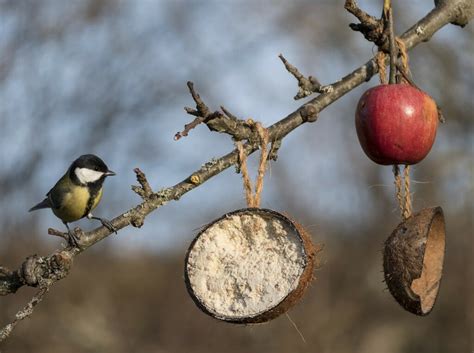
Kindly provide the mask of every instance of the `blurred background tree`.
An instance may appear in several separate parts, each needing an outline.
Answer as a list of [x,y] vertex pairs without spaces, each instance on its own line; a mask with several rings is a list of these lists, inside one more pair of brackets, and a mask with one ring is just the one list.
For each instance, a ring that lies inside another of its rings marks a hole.
[[[142,229],[126,228],[78,258],[68,279],[60,282],[31,318],[19,326],[5,346],[5,352],[126,352],[338,352],[470,352],[473,348],[474,325],[473,194],[474,185],[473,130],[474,52],[473,25],[464,27],[446,26],[428,42],[409,52],[415,82],[437,100],[448,122],[439,128],[436,142],[429,157],[413,169],[415,209],[441,204],[447,217],[447,251],[444,276],[435,310],[423,319],[404,312],[391,298],[382,281],[381,250],[384,241],[398,222],[398,210],[393,195],[391,168],[377,166],[367,159],[358,144],[353,119],[356,102],[364,90],[377,83],[375,78],[323,111],[317,123],[299,128],[284,140],[277,162],[271,164],[266,180],[262,206],[289,213],[309,229],[315,241],[326,243],[323,268],[303,301],[290,314],[305,337],[306,345],[284,316],[265,325],[242,327],[219,323],[202,314],[187,295],[182,278],[184,253],[197,228],[230,210],[245,206],[240,177],[230,169],[174,203],[170,203],[147,219]],[[205,101],[214,108],[222,104],[240,117],[251,117],[269,125],[296,109],[302,103],[292,101],[297,86],[276,56],[281,52],[305,74],[314,74],[324,85],[336,81],[368,59],[376,48],[346,26],[354,20],[339,2],[299,0],[291,2],[263,0],[194,1],[56,0],[0,0],[0,205],[1,209],[0,264],[15,268],[27,254],[51,252],[59,243],[46,234],[47,227],[60,227],[60,222],[48,212],[29,214],[25,211],[42,197],[76,156],[96,152],[119,175],[108,183],[98,214],[111,218],[140,201],[129,189],[135,178],[132,168],[140,166],[156,190],[177,183],[207,160],[229,152],[233,147],[228,138],[199,127],[186,138],[174,143],[174,133],[190,120],[181,107],[192,104],[184,82],[193,80]],[[399,34],[432,9],[432,2],[396,2],[394,27]],[[0,299],[0,322],[7,322],[33,291],[24,287],[18,294]],[[381,1],[360,1],[360,5],[375,16],[381,13]],[[89,221],[80,221],[81,228],[92,229]]]

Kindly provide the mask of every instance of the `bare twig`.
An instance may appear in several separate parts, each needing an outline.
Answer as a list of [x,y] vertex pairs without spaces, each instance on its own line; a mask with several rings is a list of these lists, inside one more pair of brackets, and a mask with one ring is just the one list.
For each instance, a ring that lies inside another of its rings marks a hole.
[[352,23],[349,25],[352,30],[361,32],[367,40],[373,42],[382,50],[388,53],[388,41],[387,34],[388,34],[385,30],[383,20],[370,15],[365,12],[359,8],[355,0],[346,0],[345,5],[345,9],[359,19],[361,23],[357,24]]
[[228,117],[233,120],[242,120],[238,118],[234,115],[228,110],[223,106],[220,107],[223,113]]
[[[370,15],[364,11],[359,8],[355,0],[346,0],[344,5],[345,9],[359,19],[359,21],[363,24],[368,27],[376,28],[382,26],[381,20],[375,17]],[[351,26],[352,28],[352,23]]]
[[68,234],[64,232],[57,230],[53,228],[48,228],[48,234],[51,235],[55,236],[60,237],[67,241],[68,239]]
[[190,93],[192,97],[196,104],[196,109],[188,107],[184,108],[187,113],[197,117],[190,123],[186,124],[184,130],[181,132],[176,133],[174,139],[178,140],[182,137],[188,135],[189,131],[193,129],[198,125],[206,120],[212,114],[207,106],[201,99],[199,94],[195,91],[193,82],[189,81],[188,80],[187,85]]
[[268,160],[272,160],[276,161],[278,157],[278,153],[280,146],[281,148],[282,140],[280,139],[276,139],[278,140],[274,140],[271,144],[271,147],[268,156]]
[[15,327],[20,321],[25,319],[32,315],[34,310],[35,306],[41,302],[48,291],[50,287],[46,285],[40,289],[27,304],[24,308],[17,312],[13,321],[5,326],[0,330],[0,342],[4,341],[11,333]]
[[[197,125],[201,124],[204,120],[204,118],[200,117],[196,117],[193,121],[187,124],[185,124],[184,130],[175,134],[174,139],[176,141],[183,137],[187,136],[190,130],[194,129]],[[190,110],[188,111],[189,107],[184,109],[191,115],[195,115],[195,111]]]
[[190,130],[194,129],[197,125],[201,124],[204,120],[205,118],[206,117],[198,115],[200,114],[198,110],[193,109],[193,108],[186,107],[184,108],[187,113],[196,117],[194,120],[184,126],[184,130],[175,134],[174,138],[176,141],[183,137],[187,136]]
[[145,200],[149,199],[153,193],[152,189],[145,175],[139,168],[135,168],[134,171],[136,174],[137,180],[140,185],[140,186],[133,185],[132,190]]
[[228,134],[238,141],[252,139],[256,137],[255,133],[247,122],[246,120],[239,119],[232,114],[225,108],[221,107],[223,113],[219,111],[211,112],[207,105],[203,101],[200,96],[194,88],[194,84],[192,82],[188,82],[189,91],[196,104],[196,109],[185,107],[187,113],[196,117],[193,121],[185,125],[185,129],[175,135],[174,139],[178,140],[182,137],[188,135],[189,131],[193,129],[198,125],[204,122],[210,130]]
[[322,86],[319,82],[316,77],[312,76],[306,77],[300,73],[298,69],[290,63],[287,60],[281,53],[279,57],[283,63],[287,71],[293,75],[297,79],[299,88],[298,92],[294,99],[297,100],[304,98],[314,93],[330,93],[332,89],[331,85],[326,86]]
[[[20,287],[26,285],[41,288],[39,299],[36,295],[26,307],[27,309],[19,312],[19,317],[27,317],[22,313],[30,313],[28,308],[33,307],[43,298],[47,291],[43,286],[47,284],[48,288],[57,281],[68,275],[74,257],[110,235],[113,231],[103,226],[88,232],[82,232],[79,228],[80,238],[80,248],[68,246],[65,250],[58,250],[48,257],[31,256],[26,259],[18,270],[13,271],[0,267],[0,295],[5,295],[16,292]],[[179,200],[181,196],[201,185],[214,176],[238,162],[238,151],[234,150],[221,158],[210,161],[182,181],[173,186],[151,194],[150,197],[131,209],[118,216],[111,221],[113,227],[118,230],[128,226],[140,226],[147,215],[171,200]],[[280,141],[288,134],[309,120],[303,116],[309,109],[311,116],[315,116],[326,107],[356,87],[370,79],[377,71],[376,60],[373,58],[366,63],[334,84],[332,92],[319,95],[295,111],[268,128],[269,141]],[[466,11],[470,14],[468,20],[473,17],[472,0],[454,0],[447,2],[443,2],[443,6],[438,6],[401,36],[407,50],[430,38],[440,28],[451,22],[464,21]],[[257,149],[257,145],[247,142],[244,146],[245,155],[251,154]],[[14,321],[3,328],[0,332],[11,332],[19,320]],[[199,180],[198,184],[191,180]],[[423,27],[423,31],[416,30]]]

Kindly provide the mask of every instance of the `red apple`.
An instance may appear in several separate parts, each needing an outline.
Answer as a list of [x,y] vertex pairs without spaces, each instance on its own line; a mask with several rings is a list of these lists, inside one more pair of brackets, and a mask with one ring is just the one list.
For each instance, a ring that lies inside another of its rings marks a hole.
[[408,84],[390,84],[376,86],[366,91],[359,100],[355,118],[356,128],[360,144],[369,158],[375,162],[382,165],[405,164],[414,164],[420,162],[429,152],[434,142],[438,123],[438,116],[437,105],[429,95]]

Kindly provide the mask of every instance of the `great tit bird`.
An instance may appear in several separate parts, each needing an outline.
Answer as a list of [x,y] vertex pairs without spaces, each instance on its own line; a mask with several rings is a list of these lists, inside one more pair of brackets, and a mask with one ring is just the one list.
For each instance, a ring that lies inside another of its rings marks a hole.
[[116,230],[109,221],[103,218],[93,216],[91,212],[100,202],[103,192],[103,184],[106,177],[115,175],[100,158],[92,154],[87,154],[81,156],[74,161],[64,175],[46,195],[45,199],[30,209],[29,212],[40,209],[47,208],[51,208],[53,212],[65,225],[68,231],[69,241],[71,245],[77,246],[77,239],[74,234],[70,229],[68,223],[84,218],[99,220],[103,226],[116,233]]

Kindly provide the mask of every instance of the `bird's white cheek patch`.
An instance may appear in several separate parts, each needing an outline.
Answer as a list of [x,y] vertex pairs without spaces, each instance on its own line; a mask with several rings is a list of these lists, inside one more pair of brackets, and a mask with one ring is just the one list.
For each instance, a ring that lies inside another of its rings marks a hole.
[[85,184],[94,182],[98,180],[102,177],[104,173],[86,168],[75,168],[74,172],[81,183]]

